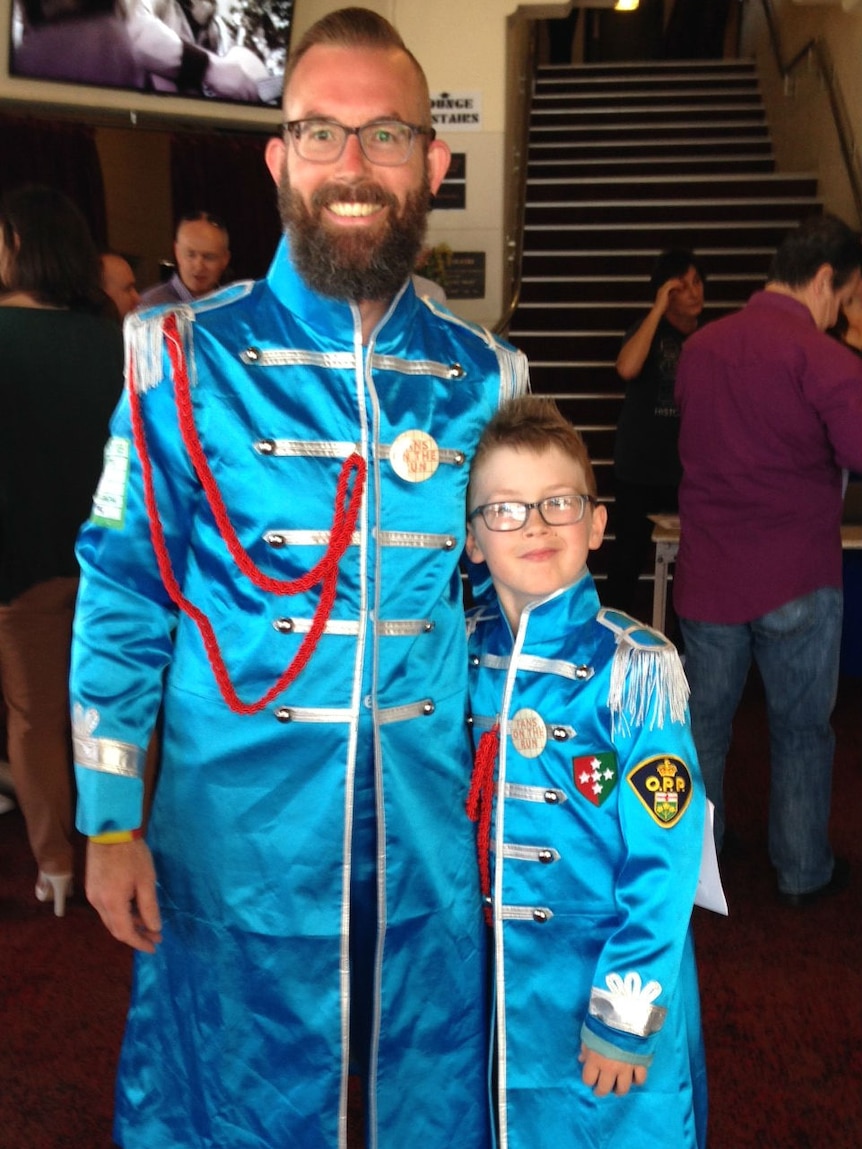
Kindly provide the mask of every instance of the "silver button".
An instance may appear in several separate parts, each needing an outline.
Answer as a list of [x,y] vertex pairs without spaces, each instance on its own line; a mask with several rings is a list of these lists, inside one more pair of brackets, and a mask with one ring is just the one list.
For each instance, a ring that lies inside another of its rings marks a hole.
[[260,439],[253,445],[256,452],[262,455],[272,455],[275,450],[275,442],[271,439]]
[[558,792],[554,790],[546,790],[544,794],[544,801],[549,804],[558,804],[560,800],[560,796]]
[[464,377],[465,373],[463,366],[459,363],[456,362],[450,365],[448,374],[451,379],[459,379]]
[[246,349],[243,353],[243,358],[248,362],[254,363],[258,361],[260,357],[260,351],[257,347],[251,346]]
[[534,909],[532,913],[533,920],[538,923],[544,923],[548,921],[548,912],[542,909]]
[[552,738],[558,742],[562,742],[568,740],[568,732],[564,727],[558,726],[552,727]]
[[273,621],[274,628],[280,633],[292,633],[294,629],[294,621],[290,618],[278,618]]
[[429,700],[423,703],[422,711],[424,715],[428,716],[434,713],[436,708],[434,703]]
[[292,712],[290,708],[286,706],[279,706],[274,712],[276,718],[279,722],[286,723],[292,721]]
[[537,856],[539,861],[544,864],[548,864],[554,862],[554,854],[552,850],[546,848],[542,848],[538,850]]
[[584,680],[590,678],[592,673],[591,668],[585,665],[582,665],[575,668],[575,676],[577,680]]

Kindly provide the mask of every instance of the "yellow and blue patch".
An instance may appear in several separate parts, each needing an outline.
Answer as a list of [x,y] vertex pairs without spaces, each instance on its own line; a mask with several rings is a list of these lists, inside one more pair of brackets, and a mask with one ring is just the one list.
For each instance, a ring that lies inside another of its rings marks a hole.
[[665,755],[656,755],[641,762],[628,774],[627,780],[654,821],[663,828],[669,828],[677,824],[683,816],[692,796],[692,778],[688,768],[680,757]]

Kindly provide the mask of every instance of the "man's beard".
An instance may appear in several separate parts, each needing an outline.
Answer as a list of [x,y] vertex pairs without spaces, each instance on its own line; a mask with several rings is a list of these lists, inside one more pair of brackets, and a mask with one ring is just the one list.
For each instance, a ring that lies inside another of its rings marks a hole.
[[[427,171],[418,190],[408,193],[401,212],[396,197],[371,181],[353,185],[329,183],[317,189],[311,197],[311,207],[307,208],[300,195],[290,187],[286,165],[279,184],[278,200],[283,226],[290,236],[292,257],[301,276],[312,289],[332,298],[351,300],[387,300],[393,297],[412,272],[422,245],[431,195]],[[323,211],[328,204],[341,201],[386,205],[390,211],[384,231],[360,228],[337,230],[323,224]]]

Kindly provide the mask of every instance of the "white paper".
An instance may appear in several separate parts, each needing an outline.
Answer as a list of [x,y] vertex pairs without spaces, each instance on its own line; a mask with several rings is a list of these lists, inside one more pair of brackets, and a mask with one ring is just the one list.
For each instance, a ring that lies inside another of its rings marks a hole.
[[714,804],[707,798],[707,815],[704,820],[704,836],[701,865],[695,896],[694,904],[727,917],[728,909],[726,898],[721,881],[713,831],[714,815]]

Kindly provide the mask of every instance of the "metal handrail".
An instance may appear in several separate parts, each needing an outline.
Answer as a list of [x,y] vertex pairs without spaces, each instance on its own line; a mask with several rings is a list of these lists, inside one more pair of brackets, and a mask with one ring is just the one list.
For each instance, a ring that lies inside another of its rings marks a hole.
[[862,173],[856,161],[858,152],[853,136],[853,130],[828,46],[822,37],[811,37],[785,65],[778,25],[772,0],[761,0],[774,58],[780,75],[786,86],[799,64],[804,60],[813,59],[825,87],[842,157],[847,173],[858,217],[862,221]]
[[530,92],[524,96],[518,128],[519,136],[516,147],[520,155],[520,172],[515,191],[513,207],[506,222],[510,232],[507,238],[507,249],[511,248],[512,274],[509,282],[511,287],[509,300],[500,318],[492,327],[495,334],[506,335],[512,319],[520,300],[521,282],[521,269],[526,206],[529,135],[529,122],[538,55],[538,39],[535,22],[532,21],[526,49],[524,74],[528,77]]

